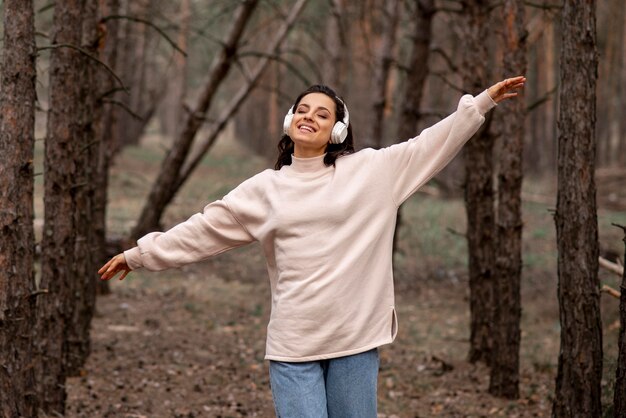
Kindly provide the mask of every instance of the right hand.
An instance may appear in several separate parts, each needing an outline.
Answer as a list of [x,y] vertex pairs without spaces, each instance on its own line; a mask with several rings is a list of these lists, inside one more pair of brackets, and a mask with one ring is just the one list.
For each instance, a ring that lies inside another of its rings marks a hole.
[[123,280],[128,274],[131,270],[126,261],[124,254],[120,253],[111,259],[103,266],[97,271],[101,276],[101,280],[109,280],[114,277],[120,272],[122,272],[122,274],[118,280]]

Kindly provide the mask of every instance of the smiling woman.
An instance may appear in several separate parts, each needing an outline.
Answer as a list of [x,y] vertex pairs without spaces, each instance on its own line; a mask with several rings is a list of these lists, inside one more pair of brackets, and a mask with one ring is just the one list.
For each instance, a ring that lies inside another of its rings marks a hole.
[[[349,114],[344,102],[330,87],[322,85],[314,85],[300,94],[286,116],[283,126],[284,134],[278,145],[279,155],[275,168],[279,170],[282,166],[291,164],[292,155],[303,158],[324,155],[324,162],[326,166],[333,165],[337,157],[355,152],[354,147],[352,128],[349,122]],[[307,132],[307,127],[314,132]],[[304,134],[309,134],[315,134],[308,137]]]
[[203,211],[164,233],[154,232],[139,239],[137,246],[115,257],[99,270],[106,281],[122,271],[122,279],[132,269],[160,270],[188,264],[255,241],[261,242],[266,259],[272,295],[271,315],[267,330],[266,359],[270,361],[270,379],[277,415],[281,417],[376,417],[376,393],[378,369],[378,347],[393,342],[397,333],[392,271],[392,246],[397,208],[447,164],[484,122],[484,115],[499,101],[515,96],[515,90],[523,86],[525,78],[517,77],[496,84],[476,96],[466,95],[461,98],[456,112],[408,141],[377,150],[367,149],[355,152],[347,105],[327,86],[313,86],[299,95],[285,119],[276,168],[263,171],[244,182],[221,199],[206,206]]
[[294,142],[294,156],[301,158],[308,158],[323,155],[330,140],[332,129],[335,123],[335,104],[333,100],[325,94],[319,93],[311,93],[304,97],[298,105],[288,130],[288,134]]

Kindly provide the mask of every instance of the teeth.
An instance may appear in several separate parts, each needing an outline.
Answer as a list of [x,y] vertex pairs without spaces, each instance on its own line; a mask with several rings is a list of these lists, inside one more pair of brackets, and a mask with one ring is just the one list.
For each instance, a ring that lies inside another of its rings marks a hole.
[[300,130],[303,131],[314,132],[312,128],[302,125],[304,126],[300,126]]

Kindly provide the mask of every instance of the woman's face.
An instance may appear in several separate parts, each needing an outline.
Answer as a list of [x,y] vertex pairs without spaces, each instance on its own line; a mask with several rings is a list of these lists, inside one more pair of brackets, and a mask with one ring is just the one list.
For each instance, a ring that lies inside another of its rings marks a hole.
[[336,106],[334,100],[322,93],[310,93],[303,97],[294,111],[294,116],[289,131],[289,135],[294,142],[294,156],[302,158],[306,158],[318,156],[324,154],[328,143],[330,140],[332,129],[335,123]]

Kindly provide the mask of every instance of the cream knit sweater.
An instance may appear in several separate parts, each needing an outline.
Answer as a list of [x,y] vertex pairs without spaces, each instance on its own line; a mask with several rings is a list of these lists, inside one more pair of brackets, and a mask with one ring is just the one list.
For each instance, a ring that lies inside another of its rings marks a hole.
[[392,243],[398,206],[447,164],[484,121],[484,114],[495,105],[486,91],[475,97],[463,95],[455,113],[408,141],[378,150],[367,149],[338,158],[334,166],[325,167],[322,156],[308,159],[292,158],[292,164],[277,171],[268,169],[245,181],[222,199],[208,205],[199,213],[164,233],[154,231],[140,239],[137,246],[124,253],[131,269],[159,270],[182,266],[257,240],[261,243],[266,257],[272,296],[271,315],[267,331],[266,359],[299,362],[331,358],[359,353],[392,342],[397,332],[392,273]]

